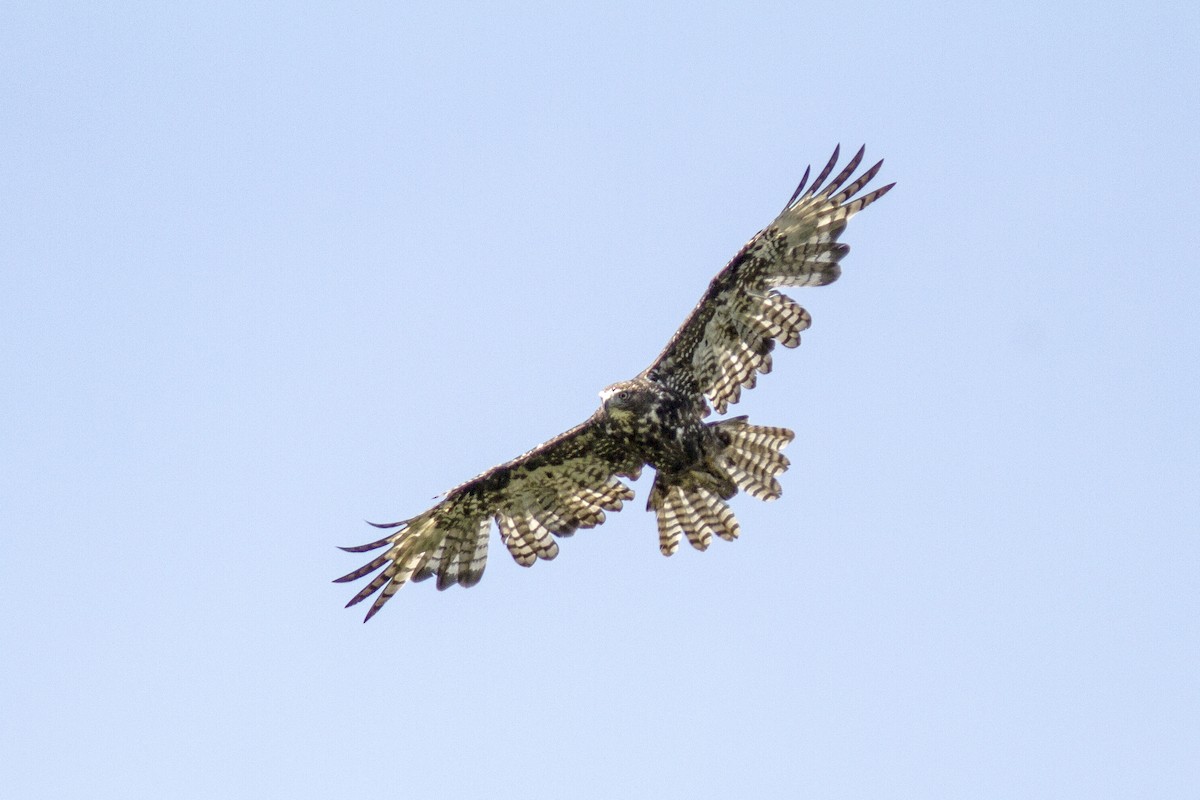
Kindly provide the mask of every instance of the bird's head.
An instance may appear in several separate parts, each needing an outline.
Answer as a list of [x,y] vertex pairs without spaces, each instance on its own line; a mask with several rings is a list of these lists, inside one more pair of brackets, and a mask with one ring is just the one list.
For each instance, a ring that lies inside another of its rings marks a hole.
[[600,394],[604,410],[609,416],[636,415],[645,413],[649,408],[653,400],[652,392],[640,382],[636,380],[629,380],[616,383],[605,388]]

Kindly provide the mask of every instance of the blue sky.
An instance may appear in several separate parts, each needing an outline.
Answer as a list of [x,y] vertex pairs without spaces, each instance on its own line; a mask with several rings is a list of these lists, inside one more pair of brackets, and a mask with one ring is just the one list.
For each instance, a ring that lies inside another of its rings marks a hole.
[[[0,525],[5,543],[0,565],[0,795],[27,798],[451,796],[460,797],[1185,798],[1200,786],[1200,469],[1197,203],[1200,13],[1191,2],[1129,6],[1082,4],[650,4],[478,6],[474,4],[6,4],[0,11]],[[843,279],[829,287],[792,293],[814,316],[813,329],[734,410],[797,431],[781,501],[734,500],[742,539],[661,558],[642,478],[626,511],[564,542],[558,560],[521,570],[495,541],[484,582],[469,590],[407,586],[369,626],[342,606],[354,589],[329,582],[362,561],[333,548],[373,538],[363,519],[396,520],[426,509],[433,495],[583,420],[604,385],[637,373],[655,355],[725,261],[780,209],[807,163],[824,161],[836,142],[888,159],[880,180],[900,185],[851,224]]]

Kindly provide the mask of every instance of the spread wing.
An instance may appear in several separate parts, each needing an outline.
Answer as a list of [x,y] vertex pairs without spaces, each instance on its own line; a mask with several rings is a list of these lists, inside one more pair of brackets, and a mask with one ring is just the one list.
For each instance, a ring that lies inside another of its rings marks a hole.
[[365,552],[387,547],[383,553],[364,566],[335,580],[348,583],[383,569],[350,600],[348,608],[379,592],[364,620],[369,620],[406,581],[422,581],[436,575],[439,591],[457,583],[469,588],[479,582],[486,564],[488,540],[493,519],[497,523],[502,539],[517,563],[530,567],[538,558],[552,560],[559,552],[554,536],[569,536],[580,528],[591,528],[605,522],[605,511],[616,511],[635,494],[618,477],[637,478],[643,464],[605,433],[594,417],[511,461],[491,469],[446,493],[441,502],[413,519],[375,526],[394,530],[384,538],[362,546],[341,548],[350,552]]
[[783,211],[768,227],[756,234],[712,281],[707,291],[657,359],[642,375],[686,393],[701,403],[706,398],[720,414],[740,399],[742,387],[753,388],[758,374],[771,371],[771,352],[777,339],[787,347],[795,347],[811,321],[808,313],[790,298],[775,289],[781,286],[819,286],[833,282],[840,274],[839,263],[850,247],[837,241],[850,218],[891,189],[894,183],[855,198],[880,169],[882,160],[846,185],[863,158],[865,147],[823,188],[838,159],[839,148],[806,192],[809,170]]

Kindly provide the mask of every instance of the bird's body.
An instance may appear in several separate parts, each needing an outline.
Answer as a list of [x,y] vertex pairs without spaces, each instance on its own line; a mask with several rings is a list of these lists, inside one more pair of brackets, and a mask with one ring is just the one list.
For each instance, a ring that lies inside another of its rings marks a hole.
[[669,387],[641,376],[609,387],[601,392],[602,406],[597,412],[600,423],[608,436],[618,440],[639,460],[660,472],[676,472],[689,468],[699,461],[713,435],[688,397]]
[[790,464],[780,451],[795,437],[788,429],[751,425],[744,416],[706,422],[711,407],[721,414],[772,367],[771,353],[776,341],[794,348],[811,321],[807,312],[775,287],[824,285],[837,279],[847,246],[837,241],[849,218],[888,191],[891,185],[854,198],[882,166],[882,161],[842,188],[862,159],[863,150],[822,190],[839,154],[834,156],[806,193],[807,174],[777,220],[750,240],[710,284],[707,292],[657,359],[640,375],[602,390],[600,407],[583,423],[553,439],[450,490],[438,504],[413,519],[379,526],[393,531],[381,540],[345,550],[358,553],[387,547],[383,554],[337,581],[351,581],[381,570],[350,602],[350,606],[379,592],[366,619],[370,619],[403,583],[436,576],[438,588],[475,585],[483,573],[492,522],[515,560],[524,567],[557,556],[557,538],[603,523],[606,512],[618,510],[634,494],[620,478],[636,479],[647,464],[656,472],[647,507],[656,513],[661,551],[670,556],[685,536],[696,549],[706,549],[713,535],[729,540],[738,537],[738,523],[726,502],[741,489],[764,501],[780,497],[778,477]]

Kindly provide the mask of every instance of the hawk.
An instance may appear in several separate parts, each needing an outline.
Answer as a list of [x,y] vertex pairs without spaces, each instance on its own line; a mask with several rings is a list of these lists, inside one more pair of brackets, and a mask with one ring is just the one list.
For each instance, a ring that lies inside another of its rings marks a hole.
[[351,582],[379,571],[347,604],[347,608],[376,595],[364,621],[373,617],[403,584],[436,576],[437,589],[476,585],[484,571],[492,522],[512,557],[522,566],[556,558],[559,538],[601,524],[635,494],[621,479],[636,480],[645,465],[656,470],[646,509],[655,511],[661,553],[671,556],[685,537],[694,548],[705,551],[714,536],[733,541],[739,534],[739,524],[726,502],[741,489],[764,501],[781,496],[779,477],[790,464],[781,451],[795,436],[786,428],[749,424],[746,415],[706,422],[710,409],[722,414],[756,383],[757,373],[770,373],[775,342],[795,348],[812,318],[777,286],[824,286],[840,277],[840,262],[850,248],[838,240],[851,217],[888,192],[894,183],[859,195],[881,168],[882,160],[851,181],[864,156],[863,148],[825,185],[839,158],[838,148],[806,191],[809,169],[778,217],[750,240],[714,278],[702,298],[654,362],[635,378],[615,383],[600,392],[601,405],[588,419],[549,441],[448,491],[434,507],[405,521],[374,525],[390,532],[376,542],[341,549],[354,553],[382,550],[382,554],[334,582]]

